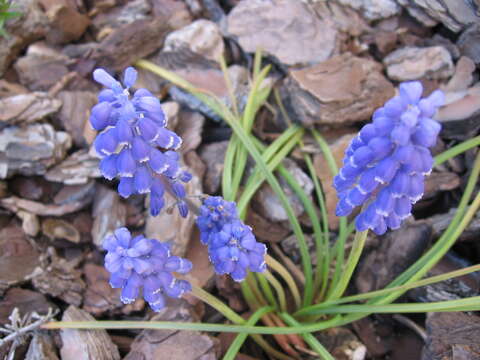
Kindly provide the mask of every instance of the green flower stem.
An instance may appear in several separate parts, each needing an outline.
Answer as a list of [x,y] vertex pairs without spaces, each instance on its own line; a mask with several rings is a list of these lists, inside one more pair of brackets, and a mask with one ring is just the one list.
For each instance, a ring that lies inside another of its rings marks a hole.
[[368,230],[361,232],[357,232],[355,236],[352,248],[349,255],[345,269],[340,280],[332,292],[327,298],[327,300],[335,300],[341,297],[346,289],[348,285],[359,260],[368,235]]
[[[328,293],[331,293],[338,282],[340,277],[344,262],[345,252],[344,250],[347,237],[347,221],[346,217],[339,217],[339,233],[337,242],[336,246],[335,266],[335,270],[333,275]],[[318,132],[313,128],[312,134],[319,146],[322,151],[325,158],[328,166],[333,176],[337,175],[339,170],[335,160],[328,144]]]
[[[262,156],[267,164],[269,171],[273,171],[278,167],[281,162],[296,145],[303,134],[303,130],[297,126],[293,126],[288,129],[278,138],[266,148],[262,143]],[[244,218],[246,214],[247,206],[252,197],[265,180],[265,176],[257,166],[252,174],[249,178],[243,192],[240,197],[237,207],[241,218]]]
[[[225,332],[253,334],[276,335],[286,335],[304,333],[311,333],[327,329],[338,325],[344,323],[343,319],[338,315],[331,319],[313,324],[286,327],[268,326],[258,326],[236,325],[183,322],[155,321],[73,321],[50,322],[40,326],[44,329],[64,329],[68,328],[73,329],[132,329],[183,330],[213,332]],[[244,318],[241,323],[245,323]]]
[[475,265],[466,268],[431,277],[405,285],[359,294],[338,299],[334,301],[329,301],[314,305],[300,310],[294,313],[293,316],[300,317],[320,314],[316,310],[329,307],[335,305],[351,302],[364,300],[389,294],[396,291],[400,291],[405,292],[411,289],[420,287],[436,283],[461,276],[478,271],[480,271],[480,265]]
[[[280,310],[286,313],[287,309],[286,296],[282,286],[278,280],[267,270],[263,274],[267,281],[271,283],[275,290],[277,295],[280,306]],[[261,276],[259,276],[259,278],[264,278]]]
[[[241,347],[245,341],[248,335],[247,333],[238,334],[223,357],[223,360],[234,360]],[[252,314],[252,315],[249,319],[244,325],[249,326],[255,325],[259,321],[261,317],[268,313],[272,311],[272,307],[262,307]]]
[[[335,360],[331,354],[328,351],[312,334],[308,333],[302,333],[301,335],[311,348],[324,360]],[[288,325],[293,326],[298,326],[300,325],[293,317],[286,313],[283,313],[279,315]]]
[[322,236],[323,243],[319,240],[318,236],[315,235],[317,264],[316,273],[314,280],[314,293],[319,293],[318,298],[322,299],[327,288],[328,282],[330,253],[328,215],[323,192],[316,173],[310,156],[306,154],[304,156],[304,160],[307,165],[311,177],[313,181],[318,202],[320,206],[323,228],[323,238]]
[[[265,275],[266,274],[255,273],[256,278],[265,297],[268,301],[269,304],[274,306],[276,308],[274,309],[279,309],[279,305],[277,300],[270,286],[269,281]],[[284,302],[286,302],[286,299],[284,299]]]
[[480,135],[473,138],[463,142],[438,155],[434,159],[434,166],[439,165],[448,160],[476,146],[480,146]]
[[287,285],[292,295],[297,309],[301,307],[301,298],[299,290],[292,276],[285,267],[267,253],[266,258],[266,262],[269,267],[280,275]]
[[359,304],[332,306],[316,310],[315,314],[330,314],[367,313],[417,313],[424,312],[457,311],[460,309],[469,309],[469,311],[476,311],[480,310],[480,296],[465,298],[464,299],[424,303],[411,303],[393,304],[379,305]]

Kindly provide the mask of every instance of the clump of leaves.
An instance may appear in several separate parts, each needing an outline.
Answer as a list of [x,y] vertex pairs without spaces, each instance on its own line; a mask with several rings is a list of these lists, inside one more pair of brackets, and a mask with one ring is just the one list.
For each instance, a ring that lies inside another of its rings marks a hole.
[[4,36],[6,37],[8,35],[4,28],[4,25],[6,21],[12,18],[18,17],[22,15],[22,13],[17,11],[10,11],[11,9],[11,1],[7,0],[0,0],[0,36]]

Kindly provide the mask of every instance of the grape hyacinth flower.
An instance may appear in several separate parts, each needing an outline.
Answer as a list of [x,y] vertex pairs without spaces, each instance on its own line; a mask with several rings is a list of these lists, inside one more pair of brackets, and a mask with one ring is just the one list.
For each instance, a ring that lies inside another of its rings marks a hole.
[[103,176],[110,180],[119,177],[118,193],[125,198],[133,194],[141,194],[150,193],[150,211],[153,216],[158,215],[164,205],[164,193],[166,189],[177,198],[179,211],[182,216],[187,217],[188,209],[184,200],[185,194],[184,183],[191,179],[191,174],[182,170],[179,164],[179,156],[176,150],[180,147],[182,140],[176,133],[166,128],[167,120],[159,101],[147,89],[137,89],[130,98],[130,89],[136,81],[137,73],[134,68],[130,67],[124,71],[123,86],[103,69],[97,69],[92,73],[95,80],[106,87],[98,95],[99,103],[92,108],[90,119],[90,123],[95,130],[101,131],[95,140],[94,145],[98,154],[102,159],[100,163],[100,169]]
[[248,270],[255,272],[262,272],[266,269],[265,256],[267,249],[264,244],[257,242],[251,228],[240,221],[235,203],[226,201],[220,197],[207,197],[200,208],[200,214],[197,218],[196,222],[199,229],[202,243],[208,245],[209,256],[215,270],[219,274],[229,274],[236,281],[241,281],[245,279]]
[[142,235],[132,238],[129,230],[123,227],[115,230],[114,234],[106,236],[103,242],[103,246],[107,253],[105,257],[105,267],[111,273],[110,284],[113,288],[122,288],[121,301],[126,304],[132,303],[139,295],[142,288],[144,298],[154,311],[160,311],[165,305],[165,295],[178,299],[182,294],[191,290],[191,286],[186,280],[179,280],[174,277],[172,272],[184,274],[190,271],[192,267],[191,262],[183,258],[171,255],[169,244],[146,238]]
[[424,177],[431,172],[433,161],[429,148],[434,145],[441,128],[440,124],[432,119],[438,107],[444,104],[444,95],[439,89],[426,98],[421,98],[423,87],[419,81],[400,83],[399,95],[389,100],[373,114],[373,122],[364,126],[346,150],[342,168],[333,181],[339,200],[336,210],[337,217],[349,215],[355,207],[363,205],[363,209],[354,222],[358,231],[372,230],[379,235],[384,234],[388,228],[393,229],[399,228],[402,221],[411,215],[412,205],[424,195]]

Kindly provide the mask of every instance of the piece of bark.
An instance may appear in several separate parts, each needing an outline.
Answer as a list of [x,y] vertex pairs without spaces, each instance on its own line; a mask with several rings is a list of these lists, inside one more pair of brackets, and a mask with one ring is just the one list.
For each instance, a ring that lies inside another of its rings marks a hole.
[[113,191],[104,186],[100,185],[97,188],[93,205],[93,214],[94,222],[91,233],[92,234],[93,242],[97,247],[101,248],[104,237],[118,228],[124,226],[126,222],[126,206],[120,199],[120,197],[116,191]]
[[200,242],[199,230],[195,227],[192,234],[192,240],[186,250],[185,258],[191,261],[193,266],[191,271],[184,276],[191,284],[201,288],[211,288],[215,273],[212,265],[209,259],[208,248]]
[[67,260],[57,256],[53,248],[49,248],[47,256],[51,259],[46,261],[48,264],[43,268],[41,273],[33,278],[32,282],[35,288],[44,294],[59,298],[69,304],[79,306],[82,301],[83,293],[86,285],[82,279],[82,272],[76,268],[78,264],[78,260],[67,261]]
[[412,264],[423,254],[429,244],[432,232],[431,228],[428,224],[421,222],[414,222],[416,223],[404,224],[400,230],[392,231],[383,236],[378,247],[374,249],[369,253],[365,255],[357,270],[355,278],[355,285],[360,293],[381,289]]
[[394,95],[394,89],[391,83],[383,76],[381,64],[369,59],[357,57],[349,53],[344,53],[318,64],[298,70],[290,70],[289,76],[281,90],[283,100],[288,111],[292,113],[294,119],[307,126],[318,124],[340,126],[357,122],[368,120],[376,109],[381,106]]
[[141,311],[145,305],[144,299],[138,298],[132,304],[124,305],[120,300],[121,289],[113,289],[109,283],[110,274],[104,267],[93,264],[86,264],[83,269],[84,271],[87,287],[84,294],[83,305],[83,309],[91,314],[98,316],[108,313],[119,313],[128,314],[134,311]]
[[12,222],[7,226],[0,230],[0,294],[8,287],[29,280],[39,272],[39,253],[27,240],[22,230],[19,226]]
[[20,82],[32,91],[48,91],[54,85],[60,81],[69,71],[68,67],[72,61],[69,57],[63,54],[57,49],[50,47],[41,40],[29,46],[25,55],[21,57],[15,62],[14,67],[19,77]]
[[376,315],[370,317],[366,317],[352,323],[352,326],[358,336],[367,349],[368,355],[375,358],[384,356],[392,350],[393,342],[396,335],[392,326],[387,321],[383,321],[384,317]]
[[48,19],[42,10],[37,0],[14,0],[10,2],[12,8],[22,15],[6,21],[6,30],[10,35],[6,37],[2,37],[2,41],[0,41],[0,76],[2,76],[12,61],[16,59],[23,49],[31,43],[45,36],[48,31]]
[[45,178],[50,181],[57,182],[61,182],[67,185],[73,185],[86,184],[92,179],[101,177],[101,173],[99,169],[99,159],[91,155],[87,149],[83,149],[75,152],[61,162],[49,169],[45,175]]
[[438,195],[440,192],[453,190],[459,187],[461,182],[460,177],[456,173],[450,172],[433,172],[425,178],[425,186],[424,195],[422,200],[426,200],[431,199]]
[[[60,352],[62,360],[120,360],[120,355],[118,349],[105,330],[98,329],[92,330],[62,329],[60,333],[62,344]],[[62,321],[94,321],[95,319],[88,313],[74,306],[69,306],[62,316]]]
[[87,206],[91,203],[93,196],[93,192],[92,194],[76,201],[60,205],[50,204],[45,204],[20,198],[15,196],[7,197],[9,198],[0,199],[0,205],[13,212],[17,212],[20,210],[24,210],[40,216],[61,216],[75,212],[80,210]]
[[45,92],[33,92],[31,93],[21,94],[8,97],[0,100],[0,107],[2,111],[0,114],[0,121],[11,125],[30,123],[38,121],[57,112],[60,108],[62,104],[61,100],[53,98]]
[[69,241],[76,244],[80,243],[80,235],[78,231],[74,226],[67,222],[63,220],[54,218],[47,218],[42,221],[42,233],[48,237],[52,241],[57,239],[61,239]]
[[47,314],[49,308],[56,309],[56,305],[47,300],[45,296],[37,292],[31,290],[15,287],[7,290],[4,296],[0,302],[0,324],[3,325],[11,322],[8,318],[14,309],[14,308],[18,308],[21,316],[23,316],[34,311],[41,315],[43,314]]
[[133,22],[114,31],[104,39],[101,42],[92,55],[92,59],[98,62],[97,66],[111,68],[119,71],[152,53],[162,47],[164,39],[170,29],[164,18],[156,18],[153,20],[138,20]]
[[74,1],[62,0],[58,0],[54,2],[48,1],[42,1],[44,5],[46,13],[50,23],[50,28],[47,34],[47,42],[54,44],[65,44],[79,39],[83,35],[90,23],[90,20],[88,16],[79,12]]
[[468,314],[461,312],[442,312],[438,313],[429,313],[426,322],[427,338],[425,346],[423,350],[422,360],[472,360],[480,358],[480,345],[478,341],[480,334],[480,329],[479,325],[480,317],[472,314]]
[[252,209],[250,209],[247,214],[246,224],[250,225],[254,229],[255,235],[259,240],[267,242],[279,242],[284,239],[290,234],[291,230],[282,226],[281,224],[272,222],[268,220],[256,212]]
[[[216,359],[219,354],[219,342],[216,338],[194,331],[160,330],[145,330],[140,333],[132,344],[131,350],[123,360],[158,359],[162,359],[168,353],[168,360],[195,360],[197,359],[212,360]],[[173,305],[168,306],[150,320],[154,321],[196,321],[195,316],[192,312],[191,307],[183,301],[175,301]]]
[[37,215],[31,213],[26,211],[18,211],[16,215],[22,220],[22,229],[26,235],[34,237],[39,233],[40,229],[40,223]]
[[89,117],[91,109],[97,102],[97,97],[93,92],[85,91],[61,91],[57,96],[62,102],[62,106],[57,116],[65,129],[67,131],[71,134],[74,144],[79,147],[86,147],[91,142],[91,138],[95,136],[96,132],[91,127],[89,121]]
[[[476,272],[459,277],[453,278],[437,283],[428,285],[413,289],[408,292],[409,297],[418,302],[433,302],[462,299],[474,296],[478,296],[480,289],[480,275]],[[427,273],[425,277],[429,277],[436,276],[461,269],[473,265],[450,251]]]
[[3,129],[0,133],[0,178],[5,178],[10,177],[16,174],[20,174],[29,176],[34,175],[41,175],[45,174],[48,168],[62,160],[65,156],[72,143],[70,135],[67,132],[57,131],[49,124],[32,124],[25,127],[18,127],[14,126]]
[[200,145],[202,138],[202,134],[203,126],[205,121],[205,117],[198,112],[186,111],[181,111],[179,115],[178,121],[174,130],[181,137],[183,141],[181,147],[179,151],[183,154],[196,149]]
[[[338,202],[337,193],[333,185],[333,179],[334,177],[328,166],[327,162],[323,154],[319,152],[319,154],[314,155],[314,164],[315,172],[320,181],[325,198],[325,203],[327,211],[329,227],[334,230],[338,229],[339,219],[335,214],[336,203]],[[344,156],[344,152],[352,140],[357,135],[353,134],[347,134],[335,139],[329,146],[338,168],[342,167],[342,163]]]
[[[170,251],[177,256],[184,256],[187,250],[192,237],[195,224],[196,215],[191,210],[186,218],[181,217],[176,206],[173,206],[171,214],[167,211],[167,207],[175,204],[176,200],[169,194],[165,192],[165,208],[156,216],[152,216],[148,213],[146,221],[145,234],[148,238],[152,238],[164,242],[171,242],[172,247]],[[190,196],[199,196],[203,194],[200,180],[194,173],[192,178],[189,182],[185,184],[186,193]],[[147,204],[146,209],[150,208]]]
[[207,170],[203,179],[204,187],[206,193],[211,194],[215,194],[219,190],[221,181],[221,174],[223,173],[225,153],[229,142],[227,141],[222,141],[203,145],[200,147],[199,154],[204,163],[206,164]]
[[31,341],[26,355],[24,360],[58,360],[57,351],[51,336],[45,333],[35,333]]

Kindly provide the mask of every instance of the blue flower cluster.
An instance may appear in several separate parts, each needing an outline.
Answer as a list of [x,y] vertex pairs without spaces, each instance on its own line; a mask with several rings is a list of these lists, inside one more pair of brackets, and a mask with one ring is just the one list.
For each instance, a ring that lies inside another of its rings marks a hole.
[[215,269],[218,274],[230,274],[235,281],[241,281],[245,279],[248,270],[255,272],[262,272],[266,269],[265,256],[267,248],[264,244],[257,242],[251,228],[241,222],[238,215],[235,203],[226,201],[221,197],[207,197],[200,208],[200,214],[196,220],[197,225],[200,231],[201,241],[208,246],[209,257]]
[[423,90],[421,83],[416,81],[400,83],[398,95],[388,101],[373,114],[373,122],[364,126],[346,150],[342,168],[333,181],[339,200],[336,210],[337,217],[349,215],[356,206],[364,205],[362,212],[358,215],[355,222],[357,230],[362,231],[369,229],[380,235],[386,232],[387,228],[396,229],[400,227],[402,221],[411,214],[413,204],[423,196],[424,188],[424,177],[430,173],[433,165],[433,159],[428,148],[434,145],[441,128],[440,124],[432,119],[438,107],[444,104],[444,95],[439,89],[426,98],[421,98]]
[[105,267],[111,273],[110,284],[113,288],[122,288],[121,301],[126,304],[133,302],[139,295],[142,288],[144,298],[154,311],[160,311],[165,305],[165,295],[176,298],[180,297],[183,293],[191,290],[191,286],[186,280],[179,280],[174,277],[172,272],[184,274],[190,271],[192,267],[191,262],[183,258],[171,255],[169,245],[153,239],[148,239],[141,235],[133,238],[127,228],[119,228],[113,234],[106,237],[103,242],[103,247],[108,251],[105,258]]
[[110,180],[119,177],[118,193],[124,198],[136,193],[141,194],[150,193],[150,211],[153,216],[158,215],[164,205],[164,196],[165,189],[177,197],[179,213],[186,218],[188,207],[183,199],[185,195],[184,183],[191,179],[191,174],[182,170],[179,164],[179,156],[176,151],[182,143],[181,137],[166,128],[167,120],[159,101],[147,89],[137,89],[131,98],[129,89],[135,84],[137,76],[136,70],[130,67],[124,71],[123,85],[102,69],[96,69],[93,74],[95,80],[106,87],[98,95],[99,103],[92,108],[90,122],[93,128],[101,132],[95,140],[94,145],[97,152],[102,159],[100,163],[100,169],[103,176]]

